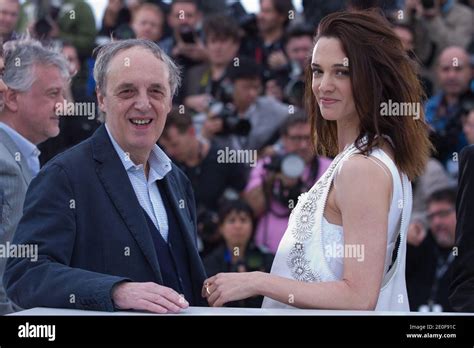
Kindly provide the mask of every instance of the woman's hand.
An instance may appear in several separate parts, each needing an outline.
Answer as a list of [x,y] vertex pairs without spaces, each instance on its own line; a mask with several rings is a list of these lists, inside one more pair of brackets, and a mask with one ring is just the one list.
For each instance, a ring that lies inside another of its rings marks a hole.
[[259,295],[258,290],[258,281],[262,273],[263,272],[247,272],[243,273],[220,273],[205,280],[202,290],[202,296],[207,298],[208,302],[211,307],[220,307],[229,302],[240,300]]

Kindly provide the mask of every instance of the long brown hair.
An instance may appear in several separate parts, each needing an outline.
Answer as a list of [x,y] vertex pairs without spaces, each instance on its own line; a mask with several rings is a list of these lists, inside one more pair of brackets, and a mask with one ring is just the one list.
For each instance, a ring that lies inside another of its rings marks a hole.
[[[422,174],[433,147],[429,139],[429,129],[425,121],[422,104],[425,96],[416,72],[416,62],[410,58],[404,50],[401,42],[383,16],[374,10],[366,11],[339,12],[333,13],[323,18],[319,25],[315,41],[322,37],[339,38],[349,63],[349,73],[354,101],[359,120],[360,131],[356,143],[367,134],[368,140],[367,145],[357,145],[359,150],[366,155],[375,147],[381,144],[382,135],[388,135],[393,141],[395,162],[398,168],[412,180]],[[334,156],[338,153],[336,121],[329,121],[324,119],[312,91],[312,73],[308,66],[306,73],[305,105],[311,122],[314,146],[318,154]],[[394,103],[418,103],[419,119],[415,120],[415,115],[381,117],[381,105],[390,101]]]

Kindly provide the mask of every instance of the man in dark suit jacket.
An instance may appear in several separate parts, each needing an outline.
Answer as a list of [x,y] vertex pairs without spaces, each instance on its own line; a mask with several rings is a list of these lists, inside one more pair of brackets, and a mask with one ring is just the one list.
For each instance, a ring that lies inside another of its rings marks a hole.
[[105,124],[98,129],[92,137],[51,160],[32,182],[27,193],[23,215],[14,239],[15,244],[38,244],[38,260],[34,262],[25,258],[12,258],[8,260],[4,279],[7,292],[13,301],[24,308],[39,307],[56,307],[110,311],[117,309],[146,310],[159,313],[176,312],[190,305],[206,305],[200,294],[205,274],[196,246],[196,216],[193,193],[189,181],[156,144],[171,108],[171,99],[179,84],[179,71],[174,63],[152,42],[140,40],[124,40],[107,44],[99,51],[94,72],[100,109],[105,115]]
[[458,248],[458,254],[453,263],[453,276],[451,285],[449,298],[451,305],[455,311],[470,312],[474,312],[474,217],[473,213],[474,209],[474,144],[463,149],[460,156],[459,171],[459,187],[457,201],[457,214],[456,245]]
[[[55,105],[62,101],[69,76],[67,62],[61,54],[42,46],[40,42],[27,38],[23,38],[5,43],[5,63],[0,56],[0,68],[6,72],[0,80],[0,114],[0,245],[3,250],[19,250],[17,245],[11,245],[13,237],[23,213],[23,207],[27,189],[32,179],[40,170],[39,152],[37,145],[52,137],[56,137],[59,132],[58,121],[55,112]],[[8,299],[2,281],[7,260],[3,252],[0,258],[0,315],[4,315],[21,309]],[[34,246],[22,246],[22,256],[26,256],[29,252],[33,256]],[[7,2],[2,2],[1,7],[5,6]],[[21,65],[16,64],[21,61]]]

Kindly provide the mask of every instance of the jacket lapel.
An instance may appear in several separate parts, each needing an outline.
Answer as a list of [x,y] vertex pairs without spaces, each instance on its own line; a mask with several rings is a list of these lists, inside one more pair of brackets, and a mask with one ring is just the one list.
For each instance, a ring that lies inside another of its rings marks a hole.
[[124,167],[113,146],[104,125],[102,125],[93,136],[92,143],[93,157],[97,162],[96,171],[101,182],[127,227],[133,236],[153,270],[159,284],[163,283],[162,277],[152,238],[149,232],[147,223],[137,198]]

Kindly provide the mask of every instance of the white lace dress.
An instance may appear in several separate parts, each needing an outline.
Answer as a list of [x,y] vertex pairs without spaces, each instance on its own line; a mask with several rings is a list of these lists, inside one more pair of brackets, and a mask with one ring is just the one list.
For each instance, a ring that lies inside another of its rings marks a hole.
[[[345,249],[344,242],[344,232],[342,226],[330,224],[323,216],[327,198],[334,175],[351,155],[359,153],[355,146],[351,145],[336,157],[329,168],[310,190],[299,197],[298,202],[290,216],[287,229],[280,243],[272,266],[271,273],[280,276],[306,282],[322,282],[340,280],[343,274],[343,255],[348,256],[348,252],[352,253],[351,257],[363,258],[364,249],[354,247]],[[409,307],[405,279],[406,237],[412,206],[411,184],[405,174],[401,175],[391,158],[382,149],[374,149],[370,155],[378,159],[389,168],[393,181],[393,192],[388,221],[388,231],[383,281],[376,307],[378,311],[409,311]],[[261,308],[292,308],[289,295],[289,303],[282,303],[266,297]],[[392,263],[392,256],[399,233],[400,239],[396,260]]]

